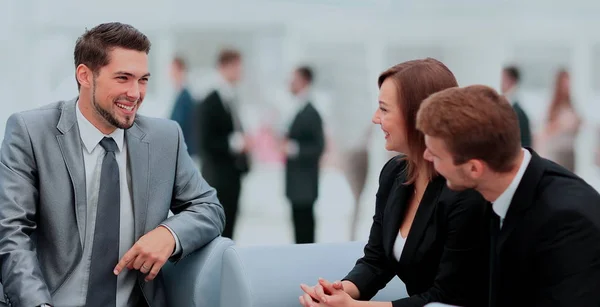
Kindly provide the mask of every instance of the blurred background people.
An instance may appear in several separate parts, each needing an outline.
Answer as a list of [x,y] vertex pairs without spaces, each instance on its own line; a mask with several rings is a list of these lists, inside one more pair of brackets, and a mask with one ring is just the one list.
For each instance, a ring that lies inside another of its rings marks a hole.
[[[235,243],[245,245],[295,243],[291,206],[285,192],[286,158],[280,149],[281,130],[287,131],[298,105],[289,101],[289,76],[301,63],[312,67],[318,76],[311,85],[311,103],[322,118],[325,134],[325,150],[321,158],[318,196],[314,204],[315,242],[341,242],[351,240],[367,240],[381,168],[396,153],[383,150],[383,139],[369,136],[369,130],[377,131],[370,120],[379,90],[374,81],[383,70],[396,63],[427,57],[439,59],[454,72],[460,85],[485,84],[502,91],[528,118],[531,134],[536,137],[534,150],[541,144],[537,138],[544,129],[554,86],[554,75],[559,68],[568,69],[571,79],[571,93],[582,123],[572,148],[577,174],[600,189],[600,168],[594,165],[594,150],[598,141],[595,129],[600,121],[600,40],[592,29],[599,24],[600,4],[592,0],[552,2],[548,5],[527,4],[512,0],[510,6],[488,1],[475,4],[471,1],[445,2],[362,1],[358,9],[356,1],[333,1],[325,3],[310,1],[194,1],[160,2],[120,1],[118,11],[103,3],[90,3],[73,0],[33,1],[5,1],[0,4],[0,42],[0,64],[0,138],[9,114],[42,106],[49,102],[78,96],[73,81],[71,52],[79,32],[99,22],[113,20],[131,24],[146,33],[153,43],[147,66],[152,75],[140,114],[153,117],[172,118],[179,122],[189,151],[199,159],[199,129],[192,128],[191,138],[184,120],[186,114],[176,97],[189,101],[185,92],[189,92],[196,106],[200,104],[212,93],[228,84],[216,62],[223,50],[232,49],[240,53],[244,69],[235,85],[235,107],[246,139],[252,143],[244,155],[236,152],[226,137],[217,137],[226,154],[215,155],[215,147],[205,148],[203,156],[212,157],[210,162],[200,163],[216,178],[238,177],[233,157],[246,156],[252,167],[245,177],[240,175],[240,189],[235,181],[218,194],[231,204],[237,204],[237,220],[231,220],[234,205],[230,205],[229,226],[235,224]],[[213,133],[221,127],[223,120],[208,118],[207,133]],[[282,109],[293,109],[282,130],[280,125]],[[202,117],[194,109],[190,120],[195,127]],[[525,132],[521,144],[528,146]],[[396,30],[411,25],[411,31]]]
[[357,235],[359,219],[361,212],[360,207],[361,197],[365,187],[369,169],[369,145],[371,138],[373,129],[370,125],[363,133],[363,135],[357,136],[358,141],[354,147],[348,148],[341,153],[340,153],[342,161],[342,169],[350,187],[354,202],[353,211],[350,223],[350,240],[355,240]]
[[559,164],[571,171],[575,173],[575,143],[581,123],[581,119],[572,103],[569,73],[563,69],[556,74],[554,93],[547,112],[546,120],[540,137],[540,149],[544,157]]
[[292,206],[292,214],[295,243],[315,243],[315,226],[314,205],[319,193],[320,160],[325,148],[325,139],[322,119],[318,111],[311,102],[311,85],[313,81],[313,71],[308,66],[301,66],[294,71],[290,86],[290,90],[294,98],[295,108],[292,112],[293,116],[288,126],[282,148],[286,158],[285,175],[285,193]]
[[531,147],[533,142],[529,118],[520,104],[519,90],[520,70],[515,66],[508,66],[503,69],[501,79],[501,92],[513,106],[513,108],[517,114],[520,128],[521,138],[521,143],[523,147]]
[[182,130],[187,147],[188,152],[193,158],[197,153],[193,122],[194,118],[194,109],[195,105],[194,100],[186,84],[187,79],[186,78],[187,69],[185,61],[182,57],[177,56],[173,60],[171,64],[170,76],[177,94],[170,118],[178,123]]
[[249,156],[250,144],[249,139],[244,132],[238,111],[239,107],[235,88],[242,76],[242,56],[237,50],[227,49],[220,52],[217,63],[219,75],[219,79],[216,88],[209,93],[197,107],[195,113],[197,126],[198,144],[202,172],[208,183],[216,189],[218,197],[225,210],[226,222],[223,237],[233,238],[237,218],[242,180],[242,176],[248,172],[250,165]]

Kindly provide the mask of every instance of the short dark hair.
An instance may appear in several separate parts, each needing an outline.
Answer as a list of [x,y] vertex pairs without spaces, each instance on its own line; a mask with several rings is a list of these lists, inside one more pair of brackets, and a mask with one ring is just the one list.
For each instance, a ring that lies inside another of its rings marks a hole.
[[458,83],[454,75],[447,66],[438,60],[431,58],[426,58],[403,62],[392,67],[382,73],[378,79],[378,85],[381,89],[382,84],[388,79],[392,80],[396,85],[398,96],[397,104],[402,111],[403,119],[405,125],[406,137],[409,149],[407,163],[408,167],[406,184],[410,184],[415,182],[420,172],[424,171],[430,179],[437,175],[432,163],[424,159],[423,154],[426,148],[423,134],[417,129],[415,124],[418,110],[424,99],[435,93],[448,88],[457,87]]
[[187,64],[185,60],[182,56],[175,56],[173,60],[173,64],[177,66],[178,68],[182,70],[186,70],[187,68]]
[[300,66],[296,70],[305,81],[307,81],[307,83],[312,84],[314,76],[313,72],[311,68],[307,66]]
[[416,127],[426,135],[442,139],[452,156],[455,165],[460,165],[472,159],[480,159],[487,163],[491,169],[497,172],[507,172],[511,170],[520,151],[521,146],[520,133],[517,114],[505,97],[496,92],[493,88],[482,85],[472,85],[464,88],[450,88],[434,94],[430,96],[422,103],[417,115]]
[[516,83],[519,83],[520,81],[521,76],[520,71],[517,66],[511,65],[510,66],[506,66],[504,69],[505,73]]
[[[111,50],[115,48],[121,48],[149,53],[151,46],[149,38],[131,25],[116,22],[110,22],[101,24],[87,31],[77,39],[74,51],[74,62],[76,68],[81,64],[86,65],[96,76],[99,71],[99,69],[107,65],[110,59],[108,55]],[[81,84],[77,81],[79,90]]]
[[241,58],[241,53],[238,51],[234,49],[224,49],[219,53],[217,62],[219,66],[222,66],[227,65],[231,63],[239,61]]

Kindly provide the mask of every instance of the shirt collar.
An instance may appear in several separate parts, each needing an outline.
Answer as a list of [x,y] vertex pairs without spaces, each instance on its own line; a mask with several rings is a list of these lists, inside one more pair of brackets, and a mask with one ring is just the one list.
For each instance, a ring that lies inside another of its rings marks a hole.
[[225,102],[230,103],[234,101],[236,97],[236,94],[234,86],[227,81],[223,76],[219,74],[218,76],[217,85],[217,90],[222,100],[227,101]]
[[503,221],[506,215],[513,197],[518,187],[528,165],[531,159],[531,153],[527,150],[522,148],[524,155],[522,162],[517,173],[509,185],[503,193],[494,201],[492,206],[495,213],[499,216],[501,221]]
[[303,90],[293,97],[294,102],[296,105],[297,110],[300,111],[304,109],[309,102],[312,95],[312,93],[311,89],[307,87]]
[[504,95],[510,104],[513,105],[517,102],[519,93],[519,90],[517,85],[515,85],[509,90],[505,93],[504,94]]
[[117,129],[109,135],[105,135],[92,124],[82,113],[79,106],[79,101],[77,101],[76,108],[77,121],[80,133],[80,136],[85,148],[88,153],[91,153],[104,137],[109,137],[113,138],[117,145],[119,151],[122,151],[124,144],[124,129]]

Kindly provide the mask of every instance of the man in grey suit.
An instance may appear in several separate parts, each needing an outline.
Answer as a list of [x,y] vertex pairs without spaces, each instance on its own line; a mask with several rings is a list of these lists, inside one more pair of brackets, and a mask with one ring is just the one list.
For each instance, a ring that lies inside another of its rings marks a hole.
[[[74,54],[79,97],[70,101],[62,101],[37,109],[14,114],[8,120],[4,139],[0,152],[0,267],[6,303],[15,306],[166,306],[161,267],[169,259],[176,261],[198,249],[220,235],[225,223],[223,209],[216,196],[216,191],[205,182],[190,158],[179,126],[173,121],[135,115],[144,98],[149,77],[148,66],[149,39],[132,26],[119,23],[106,23],[85,32],[77,41]],[[169,209],[175,214],[168,218]]]

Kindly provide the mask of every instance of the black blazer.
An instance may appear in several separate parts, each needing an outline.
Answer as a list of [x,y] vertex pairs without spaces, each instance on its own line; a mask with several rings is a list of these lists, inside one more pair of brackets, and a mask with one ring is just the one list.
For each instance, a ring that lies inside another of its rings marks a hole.
[[288,133],[287,138],[296,142],[299,147],[299,152],[297,156],[293,157],[287,157],[285,179],[286,177],[286,196],[294,206],[308,206],[313,204],[318,197],[320,159],[324,150],[324,134],[322,120],[318,112],[310,102],[295,116]]
[[537,155],[534,151],[529,149],[532,154],[532,158],[514,195],[499,235],[497,245],[498,264],[494,269],[497,278],[494,282],[497,306],[575,306],[579,307],[600,306],[600,195],[583,180],[564,168]]
[[229,137],[234,131],[233,117],[229,110],[224,105],[222,100],[217,91],[212,91],[196,108],[196,117],[195,121],[198,151],[201,160],[203,176],[213,185],[218,184],[215,182],[224,183],[237,179],[249,170],[249,162],[248,157],[245,153],[238,154],[232,152],[229,143]]
[[529,119],[527,115],[518,102],[513,103],[513,108],[517,115],[519,124],[521,139],[521,145],[524,147],[528,147],[532,146],[532,136],[530,126]]
[[473,190],[456,192],[449,189],[444,178],[439,175],[428,184],[413,222],[399,262],[393,254],[393,246],[399,232],[400,227],[409,198],[413,193],[414,185],[406,185],[406,163],[400,155],[391,159],[384,167],[380,174],[375,213],[368,242],[364,250],[364,257],[358,260],[354,268],[344,279],[351,281],[357,286],[360,292],[360,300],[369,300],[396,275],[404,282],[410,297],[391,302],[394,307],[405,306],[422,306],[430,302],[438,302],[462,306],[483,306],[487,295],[487,282],[489,243],[489,213],[492,209],[479,193]]

